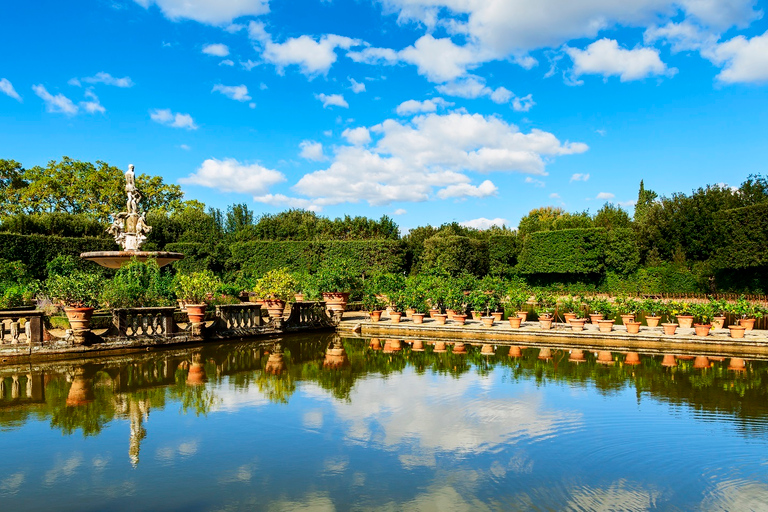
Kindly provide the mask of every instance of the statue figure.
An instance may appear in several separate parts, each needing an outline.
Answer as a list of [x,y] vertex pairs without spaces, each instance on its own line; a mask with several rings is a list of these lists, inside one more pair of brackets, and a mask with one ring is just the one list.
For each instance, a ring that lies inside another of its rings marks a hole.
[[129,195],[136,190],[135,184],[135,180],[134,165],[130,164],[128,170],[125,174],[126,182],[125,190]]
[[128,171],[124,174],[126,180],[125,189],[127,196],[127,212],[121,212],[113,215],[113,222],[107,229],[108,233],[113,236],[117,244],[125,251],[134,251],[139,250],[140,246],[146,239],[146,235],[150,232],[152,228],[146,224],[146,219],[144,214],[139,214],[138,205],[142,198],[141,194],[135,186],[135,174],[133,165],[129,165]]
[[151,232],[152,227],[146,224],[145,214],[141,214],[138,219],[136,226],[136,235],[145,235]]
[[138,204],[142,198],[140,192],[134,188],[134,190],[128,193],[127,209],[129,214],[138,214]]

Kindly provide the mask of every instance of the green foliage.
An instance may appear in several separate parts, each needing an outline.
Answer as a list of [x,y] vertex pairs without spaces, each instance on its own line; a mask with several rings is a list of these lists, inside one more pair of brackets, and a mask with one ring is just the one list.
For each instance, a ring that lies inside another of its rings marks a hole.
[[605,318],[611,318],[615,313],[615,306],[611,301],[603,297],[594,297],[592,298],[586,298],[584,302],[590,313],[603,314]]
[[489,237],[488,245],[489,257],[489,273],[496,276],[507,277],[513,275],[522,246],[522,238],[515,234],[509,235],[496,235]]
[[644,300],[643,300],[640,306],[640,310],[644,312],[648,316],[659,316],[665,312],[665,305],[663,302],[656,299],[649,298]]
[[575,297],[570,295],[560,298],[558,302],[558,308],[561,312],[566,313],[575,313],[580,315],[582,308],[582,301]]
[[47,293],[52,299],[62,302],[71,307],[97,307],[99,303],[98,299],[102,290],[103,282],[101,276],[97,274],[78,270],[65,274],[53,274],[48,279],[45,286]]
[[294,278],[285,268],[271,270],[255,282],[254,289],[256,296],[265,299],[276,299],[288,302],[295,294],[296,282]]
[[206,270],[207,271],[195,272],[188,274],[181,273],[177,274],[177,296],[182,300],[191,304],[200,304],[205,303],[210,295],[217,291],[221,283],[219,279],[210,271]]
[[109,238],[105,223],[97,221],[87,214],[72,214],[64,212],[46,212],[30,214],[22,213],[3,217],[0,222],[0,231],[27,235],[31,234],[52,235],[67,237],[92,237]]
[[635,234],[632,229],[621,228],[608,230],[606,235],[605,258],[605,268],[618,274],[626,276],[635,272],[638,268],[640,261],[640,254],[635,239]]
[[594,227],[601,227],[608,230],[621,229],[630,229],[632,222],[627,212],[619,206],[616,206],[611,203],[606,203],[596,214],[594,218]]
[[718,236],[722,237],[722,244],[718,249],[714,258],[715,265],[720,269],[758,269],[763,270],[768,264],[768,201],[757,205],[722,211],[716,216],[717,230]]
[[506,303],[516,311],[522,311],[531,295],[530,290],[517,286],[513,286],[507,290],[506,297]]
[[618,296],[614,301],[615,312],[621,315],[636,314],[641,309],[642,305],[641,303],[630,297],[624,296]]
[[456,276],[464,272],[469,272],[478,276],[482,276],[488,273],[489,254],[487,241],[464,236],[439,234],[424,241],[424,249],[419,270],[424,271],[437,267],[447,272],[452,276]]
[[315,285],[321,292],[349,292],[359,289],[361,285],[360,274],[354,268],[354,263],[349,260],[341,258],[327,258],[320,266],[314,275]]
[[390,217],[383,216],[378,221],[364,217],[353,217],[347,216],[333,220],[319,216],[313,212],[303,210],[293,209],[273,215],[266,214],[259,218],[254,225],[252,231],[255,239],[262,240],[288,241],[339,240],[369,240],[373,239],[392,240],[399,240],[399,228]]
[[174,292],[174,277],[168,272],[163,272],[158,266],[156,261],[152,259],[143,262],[133,259],[131,262],[117,270],[112,280],[106,282],[101,296],[101,303],[110,308],[152,307],[173,305],[175,301]]
[[524,237],[530,234],[543,231],[549,231],[569,229],[585,229],[594,227],[594,222],[588,212],[568,213],[561,208],[548,206],[532,210],[520,220],[519,227],[519,235]]
[[542,291],[538,291],[535,295],[535,310],[538,316],[548,316],[553,314],[557,305],[557,300],[555,296],[549,293]]
[[592,274],[602,272],[606,241],[606,231],[602,228],[592,228],[588,229],[574,229],[555,231],[545,231],[533,233],[526,238],[520,257],[519,270],[525,274],[553,273],[574,274]]

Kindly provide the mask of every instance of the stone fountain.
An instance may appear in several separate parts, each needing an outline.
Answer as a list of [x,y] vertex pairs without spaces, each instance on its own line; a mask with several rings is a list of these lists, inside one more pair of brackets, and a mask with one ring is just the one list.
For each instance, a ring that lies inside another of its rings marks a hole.
[[126,181],[125,189],[127,196],[127,211],[112,214],[113,222],[107,230],[114,238],[116,243],[121,247],[122,251],[98,251],[81,253],[80,258],[95,262],[102,266],[110,268],[119,268],[125,265],[135,258],[141,262],[151,258],[156,260],[160,267],[181,259],[185,256],[180,253],[160,251],[141,251],[140,248],[152,228],[146,224],[145,214],[140,214],[138,205],[143,197],[135,185],[134,165],[130,165],[125,175]]

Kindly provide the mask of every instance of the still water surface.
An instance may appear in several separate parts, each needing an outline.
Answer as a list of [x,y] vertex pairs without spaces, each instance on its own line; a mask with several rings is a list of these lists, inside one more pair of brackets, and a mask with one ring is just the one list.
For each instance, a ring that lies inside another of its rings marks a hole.
[[105,359],[0,368],[0,509],[5,510],[469,510],[765,510],[768,504],[768,362],[735,361],[639,354],[639,364],[632,364],[635,355],[522,348],[497,347],[494,355],[482,355],[480,347],[466,346],[467,354],[438,353],[427,343],[425,352],[414,351],[404,342],[400,351],[381,341],[382,350],[372,350],[370,340],[334,338],[330,336],[284,338],[276,345],[262,341],[212,345]]

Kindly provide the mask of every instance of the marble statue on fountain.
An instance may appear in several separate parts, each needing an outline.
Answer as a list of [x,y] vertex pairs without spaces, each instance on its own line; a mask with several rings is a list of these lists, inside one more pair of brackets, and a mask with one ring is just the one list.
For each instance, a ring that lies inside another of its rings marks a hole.
[[138,251],[140,247],[146,239],[146,235],[152,230],[151,226],[147,225],[145,215],[139,213],[138,205],[142,198],[141,194],[135,186],[135,179],[134,166],[130,164],[128,170],[125,174],[126,183],[125,189],[127,196],[127,211],[113,214],[113,222],[107,230],[114,238],[117,244],[125,251]]

